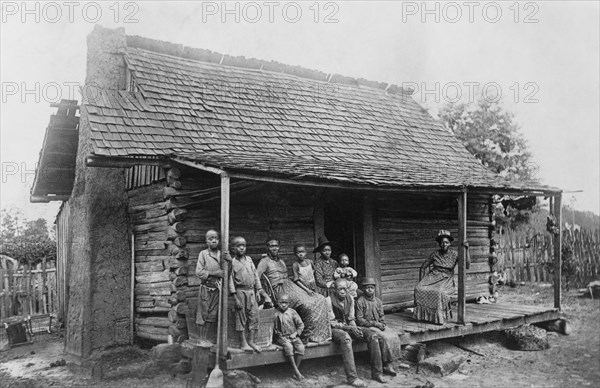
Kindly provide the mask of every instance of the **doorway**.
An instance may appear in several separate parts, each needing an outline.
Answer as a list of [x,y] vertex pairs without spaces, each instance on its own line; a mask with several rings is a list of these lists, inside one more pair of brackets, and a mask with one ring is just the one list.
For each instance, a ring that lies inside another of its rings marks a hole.
[[343,194],[328,195],[325,202],[324,215],[324,233],[332,242],[332,258],[339,262],[338,257],[341,253],[347,254],[350,259],[350,266],[358,272],[359,277],[363,277],[365,273],[364,250],[362,246],[362,197],[345,193]]

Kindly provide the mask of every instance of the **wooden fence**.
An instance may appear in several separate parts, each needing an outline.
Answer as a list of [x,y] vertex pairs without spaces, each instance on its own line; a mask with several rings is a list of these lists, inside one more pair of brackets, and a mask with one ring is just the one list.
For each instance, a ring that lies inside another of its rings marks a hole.
[[57,307],[57,282],[56,269],[51,263],[47,266],[45,264],[40,264],[35,268],[27,268],[15,270],[11,268],[5,269],[0,269],[0,321],[13,316],[20,316],[48,314],[55,314]]
[[[522,282],[553,283],[553,248],[552,239],[549,233],[530,235],[521,234],[507,229],[503,234],[496,234],[495,239],[498,243],[498,269],[503,271],[507,281]],[[571,231],[566,229],[563,233],[563,261],[565,257],[565,247],[570,248],[573,254],[572,263],[573,272],[568,279],[570,287],[584,287],[588,282],[598,279],[600,270],[600,234],[582,230]]]

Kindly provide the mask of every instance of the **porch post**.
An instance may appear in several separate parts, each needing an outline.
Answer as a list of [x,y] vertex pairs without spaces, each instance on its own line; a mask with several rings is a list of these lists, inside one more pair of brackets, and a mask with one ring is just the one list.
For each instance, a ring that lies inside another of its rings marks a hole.
[[458,201],[458,259],[458,315],[457,319],[459,324],[465,324],[465,283],[466,261],[466,254],[467,256],[466,248],[463,244],[467,236],[467,193],[466,189],[461,193],[459,194]]
[[561,258],[562,248],[562,194],[560,193],[554,197],[553,209],[552,210],[556,221],[556,225],[558,228],[558,234],[553,234],[554,266],[555,269],[554,274],[554,307],[560,309],[561,307],[561,296],[562,262]]
[[374,278],[377,283],[376,292],[378,297],[381,298],[382,289],[381,288],[381,269],[380,258],[376,249],[374,218],[374,200],[373,195],[366,195],[363,199],[363,208],[362,229],[365,266],[365,276]]
[[[316,247],[318,244],[318,238],[324,235],[324,229],[325,225],[324,216],[324,208],[325,196],[326,195],[322,194],[317,197],[314,209],[313,217],[314,229],[314,246]],[[315,253],[313,259],[317,260],[319,255],[318,253]]]
[[[228,302],[229,290],[228,286],[229,282],[229,264],[227,260],[221,260],[222,268],[224,271],[221,296],[221,313],[219,317],[221,321],[220,346],[220,354],[223,360],[227,357],[228,342],[228,338],[227,334],[228,330]],[[221,251],[225,252],[229,250],[229,223],[230,201],[230,178],[228,174],[224,172],[221,175],[221,210],[220,214],[221,228],[220,232],[221,238]],[[225,369],[227,363],[222,363],[222,369]],[[214,362],[220,362],[220,359]]]

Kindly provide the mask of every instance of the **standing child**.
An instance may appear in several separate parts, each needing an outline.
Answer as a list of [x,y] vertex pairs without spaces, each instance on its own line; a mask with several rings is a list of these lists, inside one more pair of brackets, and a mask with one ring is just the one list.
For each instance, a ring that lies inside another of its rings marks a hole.
[[[256,292],[265,297],[265,302],[271,303],[270,299],[263,291],[261,285],[255,266],[251,258],[245,255],[246,251],[246,240],[242,237],[235,237],[232,242],[235,258],[232,262],[231,274],[229,284],[229,290],[231,294],[235,296],[236,318],[236,330],[240,335],[242,350],[261,352],[260,346],[256,345],[254,340],[258,327],[258,306],[256,296]],[[251,333],[248,340],[246,336],[246,329]]]
[[214,334],[215,323],[217,319],[219,299],[219,291],[223,276],[223,271],[221,268],[221,257],[225,258],[228,262],[232,260],[228,252],[221,253],[218,248],[219,242],[219,236],[217,231],[212,229],[207,231],[205,237],[208,248],[199,253],[196,269],[196,276],[199,277],[201,284],[199,288],[198,303],[196,315],[196,323],[198,327],[200,342],[205,346],[211,345]]
[[302,244],[298,244],[294,246],[294,253],[298,261],[293,263],[293,272],[294,276],[293,279],[296,284],[311,296],[315,295],[316,286],[314,274],[314,268],[312,260],[306,258],[306,247]]
[[298,380],[303,380],[304,378],[299,371],[299,367],[303,357],[305,349],[304,345],[300,339],[300,336],[304,329],[304,325],[301,319],[295,310],[289,307],[290,299],[286,293],[279,296],[278,307],[274,328],[275,342],[279,345],[283,347],[284,354],[294,370],[294,377]]
[[336,269],[333,275],[333,279],[346,279],[348,286],[348,292],[352,298],[356,298],[357,294],[358,286],[354,280],[357,276],[357,271],[350,267],[349,266],[350,259],[347,254],[341,253],[338,258],[340,266]]

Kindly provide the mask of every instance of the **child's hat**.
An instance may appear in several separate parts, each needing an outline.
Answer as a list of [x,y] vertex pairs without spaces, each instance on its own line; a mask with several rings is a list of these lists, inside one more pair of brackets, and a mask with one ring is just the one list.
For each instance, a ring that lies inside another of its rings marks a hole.
[[363,277],[362,285],[363,287],[369,285],[371,285],[376,286],[377,284],[374,278],[368,277],[364,278]]

